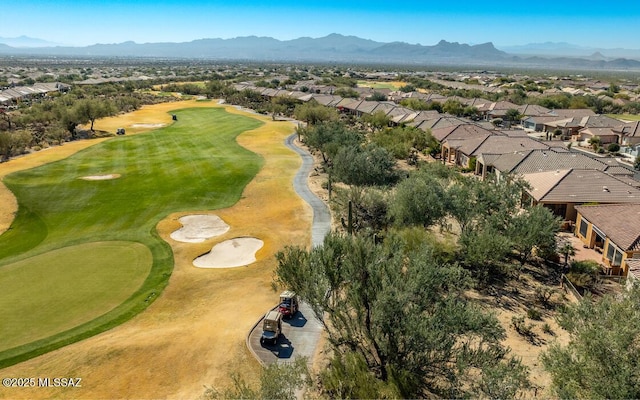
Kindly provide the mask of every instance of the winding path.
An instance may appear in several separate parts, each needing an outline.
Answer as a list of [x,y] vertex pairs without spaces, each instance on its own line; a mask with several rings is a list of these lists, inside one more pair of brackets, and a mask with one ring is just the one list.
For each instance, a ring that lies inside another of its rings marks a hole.
[[329,233],[331,228],[330,224],[331,220],[329,209],[322,200],[315,195],[308,187],[307,180],[313,166],[314,161],[312,156],[305,150],[298,147],[293,143],[297,135],[295,133],[287,137],[285,143],[288,147],[296,152],[301,156],[303,163],[294,178],[293,185],[295,190],[306,202],[310,204],[313,210],[312,235],[312,245],[315,247],[322,244],[325,236]]
[[[315,317],[310,307],[306,303],[301,303],[299,312],[290,320],[283,320],[282,334],[275,346],[263,346],[259,343],[262,332],[262,319],[259,320],[250,332],[247,338],[247,345],[256,358],[264,365],[275,363],[290,362],[298,356],[305,356],[310,363],[314,354],[323,328],[321,324]],[[306,151],[296,146],[294,142],[297,135],[293,133],[285,141],[286,146],[293,150],[301,156],[303,163],[294,178],[293,185],[296,193],[312,206],[313,211],[312,232],[311,239],[313,247],[321,245],[325,237],[330,231],[330,213],[328,207],[308,187],[307,180],[313,166],[313,157]]]

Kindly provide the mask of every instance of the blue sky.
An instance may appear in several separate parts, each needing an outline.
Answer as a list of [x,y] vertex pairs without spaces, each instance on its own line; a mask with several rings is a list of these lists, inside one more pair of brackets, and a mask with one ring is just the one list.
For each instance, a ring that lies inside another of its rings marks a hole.
[[318,38],[334,32],[384,42],[400,41],[431,46],[442,40],[473,44],[492,42],[498,47],[543,42],[564,42],[591,47],[640,49],[640,0],[597,2],[550,0],[510,1],[496,0],[490,2],[477,0],[399,1],[358,0],[342,1],[261,1],[117,0],[111,1],[45,0],[0,0],[0,37],[30,36],[65,45],[83,46],[98,43],[118,43],[129,40],[139,43],[154,42],[182,42],[205,38],[228,38],[253,35],[287,40],[305,36]]

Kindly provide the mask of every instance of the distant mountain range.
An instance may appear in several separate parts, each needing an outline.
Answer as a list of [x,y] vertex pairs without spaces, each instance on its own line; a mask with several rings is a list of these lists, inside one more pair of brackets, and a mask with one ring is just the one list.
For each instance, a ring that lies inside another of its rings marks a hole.
[[45,45],[46,41],[24,37],[7,40],[0,37],[0,55],[35,55],[39,56],[169,58],[223,60],[238,60],[272,62],[321,62],[376,63],[415,65],[450,65],[505,66],[541,68],[558,68],[615,70],[640,69],[640,50],[604,49],[590,49],[562,43],[548,43],[509,47],[499,50],[491,43],[472,45],[448,42],[443,40],[432,46],[399,42],[384,43],[352,36],[332,34],[318,38],[305,37],[283,41],[268,37],[247,36],[230,39],[203,39],[179,43],[168,42],[139,44],[131,41],[115,44],[98,44],[82,47],[72,47]]
[[59,46],[58,43],[51,42],[41,39],[33,38],[22,35],[22,36],[11,38],[0,37],[0,44],[4,44],[16,48],[23,48],[44,47],[48,47]]
[[604,48],[580,46],[564,42],[546,42],[544,43],[532,43],[524,45],[514,46],[501,46],[500,49],[506,52],[517,55],[527,55],[573,57],[591,58],[594,56],[604,59],[626,58],[640,60],[640,49]]

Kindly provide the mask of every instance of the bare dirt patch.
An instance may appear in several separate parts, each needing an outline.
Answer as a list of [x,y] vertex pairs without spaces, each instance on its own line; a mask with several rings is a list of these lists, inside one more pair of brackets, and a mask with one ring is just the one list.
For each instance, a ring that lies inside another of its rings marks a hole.
[[193,265],[200,268],[231,268],[245,266],[251,264],[256,261],[256,252],[263,247],[264,243],[262,240],[251,237],[243,237],[241,238],[235,238],[216,244],[210,252],[197,258],[193,261]]
[[200,243],[208,239],[219,236],[227,232],[230,227],[221,218],[215,215],[196,214],[198,215],[187,215],[179,218],[179,221],[183,226],[179,229],[171,233],[170,237],[174,240],[187,243]]

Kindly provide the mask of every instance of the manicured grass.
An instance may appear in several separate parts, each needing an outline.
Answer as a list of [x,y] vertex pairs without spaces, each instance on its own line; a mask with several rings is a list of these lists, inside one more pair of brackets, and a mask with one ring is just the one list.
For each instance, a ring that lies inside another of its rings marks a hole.
[[396,81],[390,82],[382,82],[362,81],[358,81],[357,84],[360,87],[369,87],[375,89],[386,89],[397,90],[401,87],[406,86],[406,82],[400,82]]
[[[219,108],[193,108],[171,111],[179,117],[176,123],[165,128],[132,136],[116,137],[81,151],[70,158],[8,175],[3,181],[18,199],[19,211],[10,230],[0,237],[0,272],[11,271],[17,261],[28,265],[39,256],[46,257],[58,249],[94,242],[113,241],[136,242],[148,247],[153,259],[151,270],[142,284],[125,290],[130,295],[124,302],[105,314],[101,307],[87,305],[83,315],[86,320],[93,313],[93,320],[43,339],[0,352],[0,368],[95,334],[122,323],[147,307],[165,287],[173,267],[173,258],[169,244],[160,239],[155,229],[157,223],[168,214],[176,211],[214,209],[232,206],[240,197],[243,189],[259,170],[263,162],[262,158],[238,145],[235,140],[241,132],[259,127],[261,122],[251,118],[230,114]],[[110,266],[115,271],[123,268],[117,251],[105,255],[101,265]],[[79,179],[85,175],[121,174],[118,179],[94,181]],[[0,297],[0,308],[14,308],[16,299]],[[45,303],[54,301],[52,291],[44,291],[39,300]],[[0,336],[0,349],[6,349],[12,341]],[[78,268],[70,263],[59,272],[63,275]],[[59,328],[43,325],[43,331],[52,332]],[[48,278],[37,274],[31,277],[35,280]],[[32,266],[28,271],[42,271]]]
[[8,265],[0,269],[0,287],[12,289],[0,292],[0,304],[12,305],[0,308],[0,338],[0,351],[39,340],[75,327],[111,310],[123,302],[141,286],[149,273],[152,263],[152,255],[148,248],[139,243],[129,242],[97,242],[63,248]]
[[607,114],[609,117],[623,120],[634,121],[640,121],[640,115],[630,114]]

